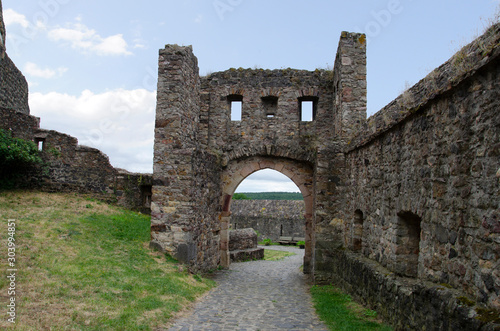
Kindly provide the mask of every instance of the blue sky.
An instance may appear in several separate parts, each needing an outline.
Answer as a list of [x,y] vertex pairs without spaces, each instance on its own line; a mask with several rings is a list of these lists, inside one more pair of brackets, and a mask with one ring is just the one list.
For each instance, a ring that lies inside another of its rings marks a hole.
[[[413,85],[482,31],[499,6],[499,0],[354,0],[350,1],[240,0],[145,0],[141,2],[125,0],[3,0],[4,17],[7,31],[7,53],[26,76],[30,87],[30,105],[32,114],[41,117],[41,127],[68,133],[78,138],[81,144],[99,148],[105,152],[114,166],[137,172],[152,172],[153,131],[158,50],[166,44],[192,45],[199,62],[201,75],[234,67],[279,69],[288,67],[309,70],[332,67],[341,31],[362,32],[368,34],[368,114],[373,114],[400,94],[406,86]],[[296,187],[284,178],[260,171],[243,182],[238,191],[284,190],[297,191]]]

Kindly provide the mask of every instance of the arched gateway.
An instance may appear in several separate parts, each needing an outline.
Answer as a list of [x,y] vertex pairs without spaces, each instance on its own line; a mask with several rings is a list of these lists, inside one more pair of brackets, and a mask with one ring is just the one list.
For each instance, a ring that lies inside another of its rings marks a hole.
[[[240,183],[248,176],[257,171],[264,169],[273,169],[289,177],[297,186],[300,190],[304,199],[305,207],[306,250],[304,261],[304,269],[308,271],[312,260],[312,249],[314,241],[313,221],[314,208],[312,192],[313,174],[313,168],[311,164],[307,162],[302,162],[289,159],[265,156],[250,157],[231,161],[223,172],[222,179],[223,184],[222,188],[223,196],[222,203],[221,226],[224,229],[228,229],[231,214],[230,207],[232,196]],[[230,261],[228,248],[229,244],[229,236],[226,230],[221,236],[221,265],[225,266],[229,266]]]
[[315,255],[324,243],[342,239],[332,234],[329,225],[342,195],[344,176],[344,148],[354,134],[361,129],[366,119],[366,51],[363,34],[342,33],[334,71],[320,70],[313,71],[295,70],[230,69],[203,77],[199,76],[197,62],[191,48],[169,45],[160,51],[156,122],[155,127],[155,147],[152,206],[151,244],[189,265],[192,270],[208,270],[229,265],[228,250],[228,230],[231,198],[238,184],[250,174],[261,169],[274,169],[288,176],[300,189],[304,198],[306,214],[306,252],[304,267],[305,273],[314,273]]

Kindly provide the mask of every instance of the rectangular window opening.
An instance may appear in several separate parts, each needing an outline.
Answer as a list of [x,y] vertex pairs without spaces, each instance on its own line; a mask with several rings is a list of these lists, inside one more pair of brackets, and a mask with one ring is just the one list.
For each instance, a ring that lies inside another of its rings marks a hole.
[[312,101],[301,101],[301,121],[308,122],[313,121],[313,116],[314,102]]
[[242,101],[231,101],[231,121],[241,121],[242,115]]
[[44,141],[43,139],[38,139],[34,142],[36,142],[37,147],[39,151],[43,151]]

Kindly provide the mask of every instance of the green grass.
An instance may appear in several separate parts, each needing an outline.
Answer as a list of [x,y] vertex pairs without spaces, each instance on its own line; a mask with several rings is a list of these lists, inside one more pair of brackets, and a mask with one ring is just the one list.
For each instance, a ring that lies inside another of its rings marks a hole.
[[278,261],[283,259],[288,256],[296,255],[295,253],[291,252],[282,251],[266,249],[264,251],[264,260],[271,261]]
[[377,312],[366,309],[352,301],[350,296],[331,286],[312,286],[311,292],[316,311],[321,319],[326,323],[330,330],[343,331],[341,330],[349,331],[354,330],[358,331],[369,330],[379,330],[386,331],[393,330],[388,326],[384,325],[381,321],[377,319]]
[[[148,248],[150,237],[150,216],[138,214],[73,194],[52,194],[32,192],[2,192],[0,196],[0,220],[16,219],[16,253],[18,273],[16,300],[18,304],[16,330],[39,330],[52,328],[52,330],[150,330],[166,325],[173,315],[184,308],[214,285],[212,281],[180,271],[175,260]],[[0,292],[6,293],[6,261],[2,260],[0,275]],[[6,229],[0,229],[0,249],[7,249]],[[6,319],[1,319],[0,329],[7,327]],[[0,223],[0,228],[7,225]]]

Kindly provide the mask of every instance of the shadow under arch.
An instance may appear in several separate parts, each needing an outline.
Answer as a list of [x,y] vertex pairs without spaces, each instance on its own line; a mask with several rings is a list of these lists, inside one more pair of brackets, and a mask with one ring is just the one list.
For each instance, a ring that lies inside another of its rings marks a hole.
[[313,184],[314,169],[312,163],[285,158],[267,156],[253,156],[229,161],[222,174],[222,182],[221,213],[220,217],[221,225],[220,241],[221,259],[221,265],[226,268],[230,266],[229,247],[229,228],[231,213],[230,208],[233,195],[240,183],[250,175],[260,170],[267,169],[273,169],[287,176],[299,189],[303,197],[305,205],[305,240],[304,273],[312,273],[313,264],[314,230],[314,207]]

